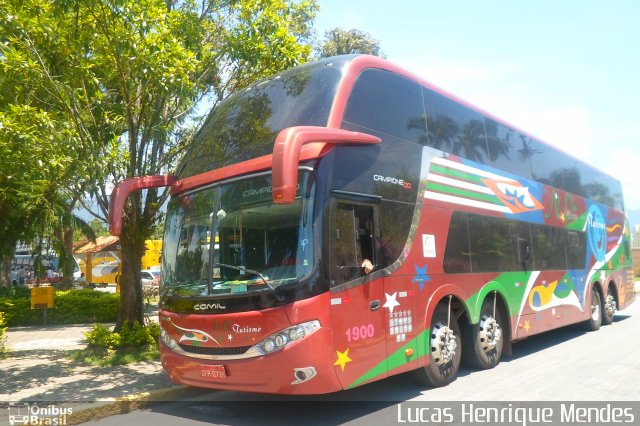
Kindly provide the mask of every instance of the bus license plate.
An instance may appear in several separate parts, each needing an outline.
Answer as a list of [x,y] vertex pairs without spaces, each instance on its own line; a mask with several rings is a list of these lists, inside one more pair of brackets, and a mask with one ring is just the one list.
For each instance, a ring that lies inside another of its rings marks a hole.
[[211,379],[224,379],[227,377],[224,365],[204,365],[200,367],[201,377]]

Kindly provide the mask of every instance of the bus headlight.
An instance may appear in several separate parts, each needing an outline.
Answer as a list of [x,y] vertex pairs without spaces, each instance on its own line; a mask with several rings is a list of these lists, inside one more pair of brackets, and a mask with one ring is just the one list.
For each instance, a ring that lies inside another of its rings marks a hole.
[[281,330],[269,336],[251,348],[256,350],[263,355],[271,353],[284,348],[289,344],[295,341],[299,340],[312,334],[320,328],[320,324],[318,320],[314,320]]
[[161,327],[160,332],[160,338],[164,344],[172,350],[174,351],[180,348],[177,342]]

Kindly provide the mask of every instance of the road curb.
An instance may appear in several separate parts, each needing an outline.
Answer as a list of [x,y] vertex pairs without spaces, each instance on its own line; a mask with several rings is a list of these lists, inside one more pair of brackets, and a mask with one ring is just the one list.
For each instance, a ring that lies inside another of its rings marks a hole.
[[119,414],[125,414],[138,409],[144,408],[153,402],[173,401],[185,398],[202,390],[187,386],[172,386],[174,387],[164,388],[122,397],[101,400],[91,403],[91,407],[75,409],[67,418],[67,425],[75,425]]

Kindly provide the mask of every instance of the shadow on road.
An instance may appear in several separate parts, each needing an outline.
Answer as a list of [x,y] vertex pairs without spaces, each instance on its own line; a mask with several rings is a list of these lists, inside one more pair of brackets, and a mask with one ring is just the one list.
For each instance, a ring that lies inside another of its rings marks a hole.
[[197,422],[212,422],[238,426],[259,424],[264,425],[284,425],[305,423],[311,425],[327,425],[342,424],[375,414],[376,424],[388,424],[396,422],[398,403],[417,397],[425,391],[424,386],[416,383],[408,372],[349,390],[324,395],[302,396],[259,394],[225,391],[203,391],[199,401],[190,401],[152,404],[149,409],[154,412],[181,417]]
[[[508,362],[537,352],[571,340],[589,333],[583,329],[581,324],[573,324],[561,328],[534,335],[513,344],[513,354],[502,358],[501,362]],[[615,314],[613,319],[614,323],[621,322],[631,317],[628,315]]]

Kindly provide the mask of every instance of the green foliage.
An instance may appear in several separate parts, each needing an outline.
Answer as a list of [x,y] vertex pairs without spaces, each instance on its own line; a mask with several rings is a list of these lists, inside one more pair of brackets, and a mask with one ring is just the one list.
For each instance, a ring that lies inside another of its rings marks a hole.
[[7,330],[5,317],[3,312],[0,311],[0,355],[4,354],[5,350],[4,344],[6,336],[6,330]]
[[111,329],[100,324],[95,324],[91,330],[84,334],[88,345],[86,350],[77,351],[74,355],[74,359],[91,364],[104,366],[109,365],[118,365],[145,360],[158,359],[159,355],[157,344],[160,329],[158,323],[151,323],[147,326],[143,326],[136,321],[131,327],[125,322],[120,333],[111,331]]
[[115,332],[101,324],[95,324],[91,330],[85,333],[85,337],[89,348],[96,349],[112,350],[153,345],[157,344],[159,333],[159,325],[156,323],[151,323],[146,327],[135,321],[133,326],[129,327],[128,322],[125,322],[120,332]]
[[152,323],[148,326],[142,326],[139,322],[134,322],[133,326],[129,327],[126,321],[125,322],[120,333],[120,338],[119,347],[122,348],[135,347],[151,345],[156,345],[159,337],[159,327],[156,323]]
[[100,324],[94,324],[93,328],[89,331],[84,333],[85,339],[87,342],[89,348],[95,349],[99,348],[104,349],[113,349],[119,345],[120,339],[120,334],[111,332],[110,328]]
[[42,324],[42,315],[40,311],[36,310],[31,310],[30,298],[10,298],[0,297],[0,312],[4,313],[8,326],[17,326],[38,324]]
[[119,295],[85,289],[86,290],[78,290],[62,291],[56,292],[55,307],[49,311],[49,322],[56,324],[86,323],[91,322],[114,322],[117,318],[117,313],[120,299]]
[[[87,223],[95,238],[110,235],[108,229],[108,224],[98,219],[94,219]],[[87,240],[87,233],[78,229],[74,234],[74,243],[84,240]]]
[[[55,291],[55,306],[47,311],[47,320],[49,324],[66,324],[100,322],[116,322],[119,303],[119,295],[90,290],[72,290],[68,291]],[[6,295],[0,294],[0,312],[4,312],[8,326],[38,325],[42,324],[42,312],[38,310],[31,310],[30,293],[24,294],[23,290],[16,289],[14,293],[6,291]]]
[[368,54],[385,58],[386,56],[380,48],[380,42],[367,33],[356,29],[346,31],[340,28],[335,28],[325,32],[324,38],[316,49],[317,55],[321,58],[349,54]]
[[[50,233],[67,248],[72,240],[70,212],[87,192],[95,199],[102,219],[106,217],[109,202],[107,189],[115,182],[135,176],[170,173],[198,123],[196,104],[207,95],[218,101],[258,79],[308,60],[310,53],[311,25],[318,7],[314,0],[247,0],[198,2],[191,0],[87,0],[74,2],[55,0],[6,0],[0,3],[0,158],[4,159],[0,177],[0,258],[7,255],[17,239],[32,240],[37,232],[46,227],[56,227],[58,231]],[[142,301],[137,286],[144,240],[149,238],[168,193],[154,189],[131,195],[125,210],[124,224],[120,242],[124,254],[121,280],[122,314],[117,322],[142,320]]]
[[19,298],[30,298],[30,289],[26,287],[22,286],[0,286],[0,298],[8,298],[12,299]]
[[151,361],[158,360],[160,355],[157,346],[151,346],[129,348],[125,350],[103,350],[89,349],[74,351],[70,357],[77,362],[103,367],[122,365],[144,361]]

